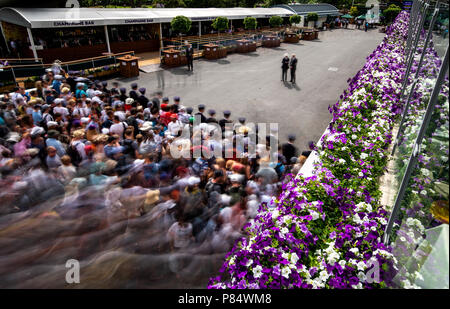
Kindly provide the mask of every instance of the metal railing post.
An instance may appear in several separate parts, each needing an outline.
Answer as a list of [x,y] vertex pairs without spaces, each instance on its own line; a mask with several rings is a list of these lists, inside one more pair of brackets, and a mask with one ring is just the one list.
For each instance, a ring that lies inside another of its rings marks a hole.
[[415,80],[412,85],[408,98],[407,102],[406,102],[397,134],[391,155],[394,154],[397,146],[400,145],[400,135],[402,134],[403,126],[407,114],[409,109],[409,105],[416,86],[419,75],[423,62],[426,51],[431,38],[432,32],[433,27],[437,18],[439,11],[439,1],[437,1],[431,22],[427,34],[418,65],[414,78]]
[[388,245],[394,222],[398,215],[403,198],[413,171],[416,166],[421,146],[425,133],[425,131],[428,127],[443,83],[448,69],[449,59],[449,48],[448,44],[435,86],[433,90],[421,125],[407,166],[405,174],[403,177],[389,220],[384,233],[384,244]]

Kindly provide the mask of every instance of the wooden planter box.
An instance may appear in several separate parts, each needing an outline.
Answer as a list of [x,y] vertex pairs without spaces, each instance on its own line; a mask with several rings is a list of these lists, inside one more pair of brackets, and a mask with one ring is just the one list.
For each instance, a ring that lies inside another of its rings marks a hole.
[[120,74],[124,77],[128,78],[132,77],[139,76],[139,69],[138,60],[141,58],[132,56],[126,55],[128,56],[116,58],[120,64]]
[[182,66],[187,65],[188,61],[187,62],[187,57],[183,54],[179,56],[179,65]]
[[218,51],[218,58],[225,58],[227,55],[227,49],[225,48],[219,48]]
[[314,30],[314,39],[318,39],[319,31],[320,30]]
[[267,36],[263,38],[262,45],[264,47],[276,47],[280,46],[280,39],[276,36]]
[[203,55],[206,59],[210,60],[214,60],[219,58],[219,46],[215,44],[207,44],[205,45],[204,46]]
[[248,41],[246,40],[238,40],[237,43],[238,44],[237,47],[236,51],[239,53],[245,53],[249,52],[248,43]]
[[237,46],[235,45],[230,45],[232,46],[227,46],[226,48],[227,54],[236,52],[237,48]]
[[313,40],[315,39],[315,35],[314,31],[305,31],[304,33],[303,31],[302,38],[304,40]]
[[295,33],[286,33],[284,41],[286,43],[298,43],[299,41],[299,36]]
[[180,51],[176,50],[167,50],[162,52],[163,58],[163,64],[170,67],[180,66]]
[[257,48],[257,46],[256,42],[249,41],[248,44],[248,52],[255,52]]

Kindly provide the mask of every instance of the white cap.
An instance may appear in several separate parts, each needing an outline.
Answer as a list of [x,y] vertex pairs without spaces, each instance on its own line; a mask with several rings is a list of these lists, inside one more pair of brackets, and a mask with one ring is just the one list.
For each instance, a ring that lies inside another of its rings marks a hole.
[[45,132],[45,131],[42,127],[36,126],[37,127],[33,127],[31,131],[31,135],[41,134]]

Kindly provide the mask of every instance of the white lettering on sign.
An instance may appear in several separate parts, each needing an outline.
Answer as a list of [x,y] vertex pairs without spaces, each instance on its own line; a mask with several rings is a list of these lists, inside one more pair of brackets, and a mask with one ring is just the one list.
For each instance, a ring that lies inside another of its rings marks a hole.
[[155,20],[153,19],[128,19],[130,20],[126,20],[123,22],[128,23],[151,23]]
[[89,20],[87,21],[79,21],[69,22],[65,21],[53,22],[53,25],[57,27],[66,26],[90,26],[95,25],[95,22],[93,21],[89,21]]
[[177,58],[178,56],[179,55],[174,55],[173,58]]
[[122,62],[122,65],[126,65],[126,62]]
[[132,62],[131,64],[132,66],[136,66],[136,62]]

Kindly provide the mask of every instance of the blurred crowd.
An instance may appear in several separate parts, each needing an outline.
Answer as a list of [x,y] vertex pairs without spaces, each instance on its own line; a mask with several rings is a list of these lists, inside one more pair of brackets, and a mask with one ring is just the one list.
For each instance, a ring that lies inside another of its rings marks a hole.
[[[300,153],[295,144],[295,135],[289,135],[286,142],[280,144],[277,130],[268,131],[265,141],[254,142],[249,136],[253,129],[242,116],[234,121],[230,110],[223,111],[223,117],[217,117],[216,111],[201,104],[192,109],[179,97],[167,98],[159,91],[147,96],[147,90],[134,83],[129,90],[114,82],[109,88],[107,82],[79,76],[77,72],[65,72],[57,67],[49,70],[36,84],[36,88],[28,91],[18,86],[12,94],[4,93],[0,105],[0,215],[15,218],[21,214],[42,219],[78,221],[95,214],[100,214],[98,223],[88,228],[89,232],[105,230],[112,234],[115,226],[121,225],[120,233],[133,232],[133,222],[146,222],[140,231],[153,231],[151,247],[158,252],[192,252],[193,248],[210,254],[227,251],[236,238],[240,236],[244,225],[257,214],[259,205],[267,202],[279,194],[283,184],[299,171],[314,146],[312,142],[308,143],[306,151]],[[191,156],[178,158],[172,154],[183,149],[189,152]],[[1,230],[12,222],[0,221],[0,237],[9,235]],[[222,149],[223,156],[213,156],[216,149]],[[222,138],[218,141],[212,137],[219,130]],[[194,150],[200,150],[201,156],[193,157]],[[202,142],[196,146],[192,138],[197,138]],[[250,155],[249,150],[254,145],[255,155]],[[64,230],[70,229],[71,225],[65,225]],[[192,133],[186,137],[183,132]]]

